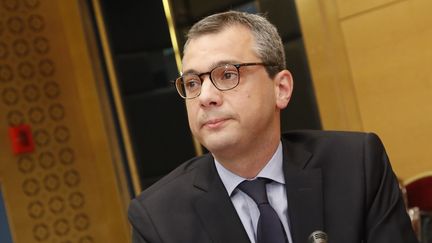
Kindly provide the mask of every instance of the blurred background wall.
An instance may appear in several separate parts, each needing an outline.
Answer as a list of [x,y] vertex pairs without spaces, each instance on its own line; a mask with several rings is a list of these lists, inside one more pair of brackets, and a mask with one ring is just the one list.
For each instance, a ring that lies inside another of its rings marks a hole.
[[230,9],[252,12],[265,12],[270,21],[277,26],[283,39],[289,70],[294,74],[295,88],[291,105],[282,113],[282,130],[304,129],[346,130],[375,132],[382,138],[398,177],[405,181],[432,172],[432,154],[428,141],[432,134],[432,18],[429,14],[432,4],[429,0],[259,0],[255,1],[239,0],[204,1],[188,0],[115,1],[111,0],[0,0],[0,225],[0,243],[17,242],[126,242],[130,240],[126,211],[129,199],[187,159],[207,151],[194,141],[188,129],[184,103],[170,82],[177,77],[181,65],[179,61],[185,33],[193,23],[210,14]]
[[0,181],[1,191],[5,213],[0,222],[8,222],[9,231],[2,231],[0,242],[9,243],[8,234],[15,243],[48,242],[129,242],[129,230],[126,218],[127,201],[130,196],[125,177],[125,171],[119,163],[118,142],[114,134],[109,135],[112,128],[106,100],[107,92],[102,80],[99,56],[93,60],[94,44],[86,29],[91,27],[86,15],[85,6],[81,1],[7,0],[0,2]]
[[324,129],[335,129],[371,131],[380,135],[384,142],[397,175],[404,180],[422,173],[432,170],[432,153],[429,147],[432,134],[432,18],[428,11],[432,9],[432,2],[427,0],[383,0],[375,1],[335,0],[325,1],[303,0],[297,2],[304,37],[321,116]]

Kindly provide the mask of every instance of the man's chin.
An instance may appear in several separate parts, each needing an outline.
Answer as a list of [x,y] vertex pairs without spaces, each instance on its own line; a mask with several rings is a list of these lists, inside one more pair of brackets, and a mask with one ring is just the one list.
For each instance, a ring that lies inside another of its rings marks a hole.
[[234,142],[232,138],[228,137],[208,137],[203,141],[202,145],[208,149],[211,153],[215,153],[215,154],[219,153],[223,153],[225,151],[232,149],[234,144],[233,145]]

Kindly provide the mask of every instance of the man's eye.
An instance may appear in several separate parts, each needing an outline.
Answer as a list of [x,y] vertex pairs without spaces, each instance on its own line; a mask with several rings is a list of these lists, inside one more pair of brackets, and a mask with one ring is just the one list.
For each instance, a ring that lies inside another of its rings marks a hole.
[[222,78],[224,80],[230,80],[237,79],[237,72],[229,71],[227,71],[223,73]]
[[197,88],[201,85],[200,81],[191,79],[192,80],[187,80],[185,83],[185,87],[190,90],[192,89],[196,89]]

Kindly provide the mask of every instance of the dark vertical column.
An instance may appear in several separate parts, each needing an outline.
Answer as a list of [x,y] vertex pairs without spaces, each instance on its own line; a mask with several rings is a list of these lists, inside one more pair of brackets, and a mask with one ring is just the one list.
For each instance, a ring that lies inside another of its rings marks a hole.
[[302,36],[294,0],[259,0],[260,11],[266,14],[267,18],[277,27],[284,43],[287,66],[294,78],[294,92],[288,108],[283,111],[281,116],[282,122],[282,130],[285,131],[293,129],[321,129],[321,123],[317,105],[312,81],[309,69]]
[[195,152],[188,126],[184,102],[178,95],[171,81],[177,77],[178,73],[173,50],[170,39],[168,27],[163,8],[162,1],[136,1],[128,0],[124,1],[102,0],[105,21],[109,36],[123,101],[139,172],[143,188],[148,186],[189,158],[195,156]]

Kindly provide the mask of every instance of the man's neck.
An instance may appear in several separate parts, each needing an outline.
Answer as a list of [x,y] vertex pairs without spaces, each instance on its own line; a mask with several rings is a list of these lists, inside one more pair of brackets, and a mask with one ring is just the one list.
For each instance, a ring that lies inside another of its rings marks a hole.
[[274,138],[267,142],[259,142],[260,145],[253,149],[249,148],[246,153],[242,153],[238,151],[234,151],[234,153],[230,155],[226,156],[214,155],[218,162],[231,172],[241,177],[250,179],[255,178],[258,174],[265,166],[270,160],[276,151],[278,146],[280,142],[280,136],[276,140]]

